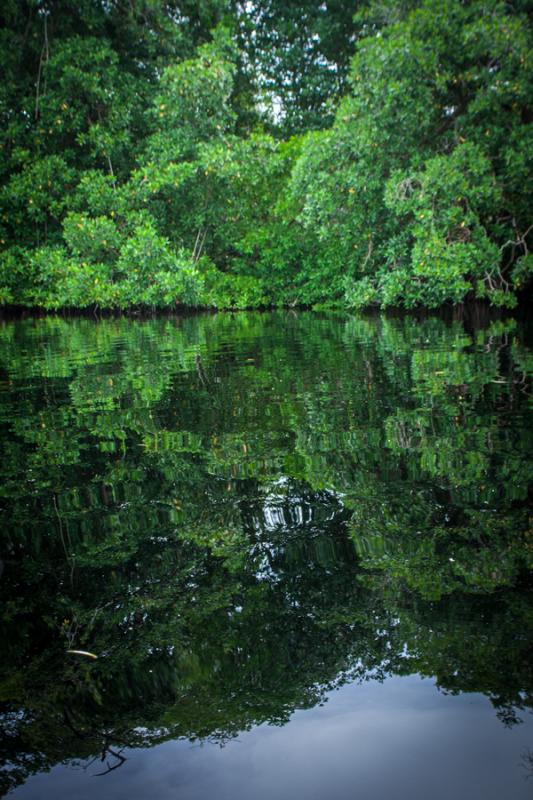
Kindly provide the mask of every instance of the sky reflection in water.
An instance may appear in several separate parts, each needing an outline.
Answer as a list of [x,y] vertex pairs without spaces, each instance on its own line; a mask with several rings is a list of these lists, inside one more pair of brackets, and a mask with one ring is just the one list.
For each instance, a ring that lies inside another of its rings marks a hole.
[[388,679],[384,684],[347,685],[331,695],[325,706],[295,713],[289,724],[281,728],[263,725],[243,734],[222,748],[214,743],[192,745],[187,741],[168,742],[152,749],[126,751],[128,760],[118,772],[108,774],[97,787],[86,776],[99,770],[100,763],[86,771],[58,766],[50,774],[32,778],[16,796],[29,800],[55,795],[90,800],[101,790],[111,800],[152,796],[165,800],[180,798],[187,800],[244,800],[252,797],[258,800],[305,798],[311,800],[358,798],[362,800],[390,797],[415,800],[483,797],[487,800],[531,798],[532,781],[524,757],[533,738],[533,722],[529,716],[527,724],[508,730],[501,726],[483,695],[476,694],[447,697],[437,691],[432,681],[412,677]]

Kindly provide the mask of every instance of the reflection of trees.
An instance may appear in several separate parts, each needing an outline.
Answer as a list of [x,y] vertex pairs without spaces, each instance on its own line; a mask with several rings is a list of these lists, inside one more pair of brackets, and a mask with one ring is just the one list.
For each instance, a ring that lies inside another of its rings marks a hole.
[[[0,329],[4,375],[18,390],[1,394],[0,421],[8,450],[1,467],[4,516],[1,636],[7,647],[0,677],[5,724],[4,757],[17,765],[6,778],[10,784],[64,759],[118,753],[125,744],[143,746],[174,736],[227,738],[264,720],[283,725],[295,708],[314,705],[338,681],[416,672],[435,677],[445,691],[480,691],[489,696],[504,721],[512,721],[516,709],[531,707],[533,614],[525,570],[531,566],[532,538],[525,505],[530,477],[531,430],[525,425],[527,375],[532,360],[507,323],[468,335],[457,322],[449,326],[438,320],[322,319],[314,315],[228,315],[142,322],[45,319]],[[64,655],[68,646],[97,651],[101,657],[93,664]]]

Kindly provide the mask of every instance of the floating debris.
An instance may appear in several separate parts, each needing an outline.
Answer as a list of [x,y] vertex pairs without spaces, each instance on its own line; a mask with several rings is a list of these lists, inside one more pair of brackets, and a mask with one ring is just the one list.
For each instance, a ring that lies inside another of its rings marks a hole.
[[82,650],[72,650],[70,649],[66,651],[69,654],[73,654],[82,656],[87,657],[91,659],[95,660],[99,657],[97,655],[91,652],[86,651]]

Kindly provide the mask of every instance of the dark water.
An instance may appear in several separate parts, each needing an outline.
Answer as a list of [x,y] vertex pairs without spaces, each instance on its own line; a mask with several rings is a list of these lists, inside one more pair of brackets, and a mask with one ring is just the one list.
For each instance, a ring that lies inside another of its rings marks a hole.
[[[478,327],[437,319],[346,318],[284,312],[141,321],[38,318],[0,326],[1,519],[0,636],[1,790],[17,798],[195,799],[466,800],[532,797],[533,791],[533,525],[528,496],[533,470],[530,380],[533,358],[524,325],[508,319]],[[66,651],[89,651],[98,659]]]

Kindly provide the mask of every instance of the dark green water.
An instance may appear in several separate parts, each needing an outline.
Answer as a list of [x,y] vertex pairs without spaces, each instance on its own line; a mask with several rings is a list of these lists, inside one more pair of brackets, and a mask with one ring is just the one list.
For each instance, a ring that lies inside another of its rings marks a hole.
[[[1,790],[17,798],[120,798],[377,800],[530,798],[533,776],[533,533],[530,503],[533,429],[529,388],[533,358],[523,323],[500,321],[478,327],[437,319],[346,318],[284,312],[138,321],[47,318],[4,323],[0,328],[1,521],[0,634]],[[68,649],[93,652],[98,659],[67,653]]]

